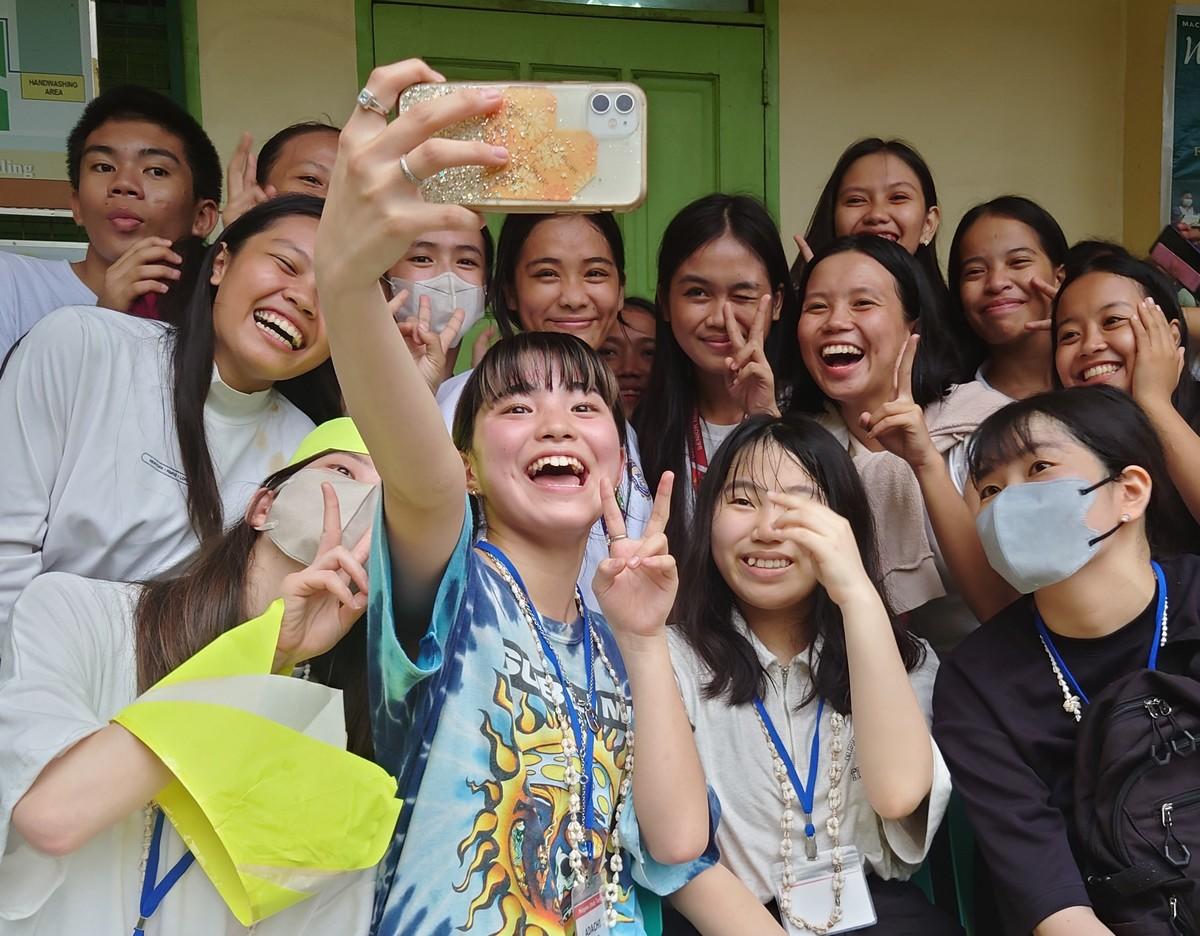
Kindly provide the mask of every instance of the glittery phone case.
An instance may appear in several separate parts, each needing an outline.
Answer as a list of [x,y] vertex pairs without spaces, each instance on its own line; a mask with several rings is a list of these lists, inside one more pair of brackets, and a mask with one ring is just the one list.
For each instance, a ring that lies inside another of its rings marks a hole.
[[495,113],[456,124],[435,135],[443,138],[486,142],[505,146],[510,152],[509,164],[497,170],[469,167],[448,168],[424,181],[421,188],[425,200],[436,203],[454,203],[481,210],[515,212],[547,212],[634,211],[646,196],[646,99],[642,90],[633,84],[613,82],[512,83],[481,82],[412,85],[401,95],[398,106],[400,113],[421,102],[466,87],[498,86],[504,89],[504,101]]

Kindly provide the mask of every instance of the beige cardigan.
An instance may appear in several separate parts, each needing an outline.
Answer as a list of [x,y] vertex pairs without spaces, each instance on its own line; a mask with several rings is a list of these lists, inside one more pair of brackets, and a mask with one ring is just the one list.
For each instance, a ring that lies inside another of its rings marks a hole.
[[[932,547],[927,534],[924,502],[915,476],[907,462],[892,453],[870,451],[850,433],[840,414],[831,408],[819,419],[847,448],[864,484],[876,526],[883,591],[890,608],[896,613],[908,612],[947,593],[937,569]],[[954,385],[948,395],[924,408],[924,415],[934,446],[943,456],[968,439],[987,416],[1011,401],[1003,395],[977,382]]]

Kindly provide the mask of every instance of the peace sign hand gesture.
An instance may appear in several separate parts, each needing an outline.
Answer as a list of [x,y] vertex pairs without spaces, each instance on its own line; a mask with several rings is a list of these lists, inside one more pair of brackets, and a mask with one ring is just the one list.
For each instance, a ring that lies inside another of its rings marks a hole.
[[669,554],[665,530],[670,512],[673,474],[665,471],[658,486],[651,515],[642,539],[627,538],[625,524],[611,484],[606,478],[600,482],[604,521],[610,537],[610,557],[600,563],[593,581],[593,590],[604,614],[619,641],[626,645],[661,638],[676,595],[678,580],[675,558]]
[[[1048,282],[1035,275],[1031,281],[1032,286],[1038,291],[1047,302],[1048,307],[1052,307],[1059,290],[1058,284]],[[1028,331],[1050,331],[1051,327],[1052,316],[1048,314],[1045,318],[1027,322],[1024,327]]]
[[[431,309],[428,297],[422,296],[418,303],[418,314],[416,318],[400,321],[397,325],[422,376],[434,394],[447,377],[447,362],[451,351],[457,342],[466,314],[463,309],[456,309],[451,318],[439,333],[431,327]],[[401,290],[388,304],[389,311],[394,317],[403,306],[409,295],[409,290]]]
[[898,358],[895,371],[893,399],[871,413],[864,412],[860,417],[860,424],[868,433],[868,438],[877,442],[886,450],[904,459],[917,473],[939,461],[941,457],[934,446],[927,427],[921,407],[913,401],[912,375],[919,335],[913,334],[906,341]]
[[[363,613],[367,602],[368,579],[364,566],[370,550],[370,531],[366,533],[351,550],[343,546],[339,504],[332,485],[323,482],[324,510],[323,534],[318,545],[317,556],[310,566],[285,578],[281,586],[284,609],[277,644],[274,671],[287,673],[299,663],[321,655],[336,645]],[[357,588],[358,594],[351,593],[351,583]]]
[[743,330],[730,303],[723,303],[722,312],[725,328],[734,351],[733,355],[725,360],[727,368],[726,385],[734,399],[740,403],[745,417],[766,413],[778,416],[773,372],[766,358],[764,347],[764,338],[772,313],[774,295],[768,291],[759,300],[748,336]]

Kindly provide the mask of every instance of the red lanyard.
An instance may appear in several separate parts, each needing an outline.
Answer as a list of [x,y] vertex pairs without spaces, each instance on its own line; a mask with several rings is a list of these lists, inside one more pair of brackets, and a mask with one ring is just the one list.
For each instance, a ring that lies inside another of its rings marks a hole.
[[697,411],[693,411],[690,428],[691,470],[692,483],[694,491],[698,490],[708,467],[708,459],[703,442],[703,438],[700,419]]

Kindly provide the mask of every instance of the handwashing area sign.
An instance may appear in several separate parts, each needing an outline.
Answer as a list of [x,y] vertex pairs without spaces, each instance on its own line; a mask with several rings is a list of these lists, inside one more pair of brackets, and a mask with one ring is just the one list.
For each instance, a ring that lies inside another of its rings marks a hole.
[[96,64],[93,9],[90,0],[0,0],[0,208],[66,208],[69,193],[65,156],[65,138],[96,91]]

